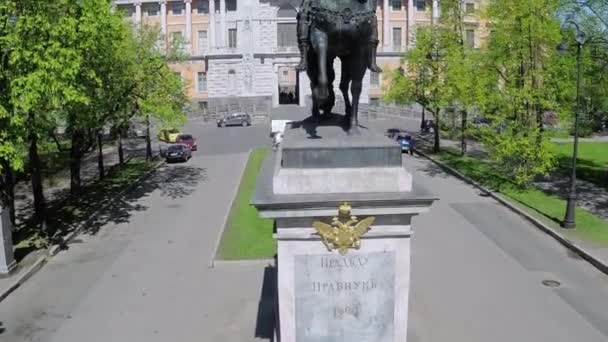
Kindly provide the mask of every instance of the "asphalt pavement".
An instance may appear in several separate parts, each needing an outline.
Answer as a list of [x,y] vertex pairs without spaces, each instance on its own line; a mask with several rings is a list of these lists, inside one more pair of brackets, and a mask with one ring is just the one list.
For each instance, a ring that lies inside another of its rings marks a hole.
[[[268,124],[223,129],[194,120],[185,129],[198,138],[199,150],[188,163],[167,165],[106,213],[109,223],[94,234],[84,234],[14,293],[0,304],[0,341],[41,341],[46,342],[121,341],[266,341],[270,339],[272,318],[270,300],[273,269],[266,261],[219,263],[214,269],[208,266],[238,184],[250,149],[270,142]],[[414,180],[441,198],[428,214],[414,218],[409,342],[563,341],[608,342],[608,278],[508,210],[421,158],[404,155],[404,166],[414,174]],[[380,120],[365,124],[371,129],[416,126],[418,122],[398,122],[394,120]],[[298,107],[281,108],[281,118],[302,115]]]

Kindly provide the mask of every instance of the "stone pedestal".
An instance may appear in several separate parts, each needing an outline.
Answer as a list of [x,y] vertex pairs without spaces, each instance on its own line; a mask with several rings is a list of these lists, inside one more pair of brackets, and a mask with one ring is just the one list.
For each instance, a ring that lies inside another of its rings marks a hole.
[[4,275],[9,273],[15,268],[16,264],[14,257],[13,251],[12,232],[12,227],[9,210],[4,208],[0,205],[0,240],[3,242],[0,246],[0,275]]
[[[402,166],[401,151],[396,143],[383,136],[364,130],[361,136],[349,137],[338,127],[328,126],[312,127],[304,123],[295,123],[292,128],[287,127],[282,147],[266,161],[258,181],[256,193],[252,202],[263,217],[272,218],[276,223],[275,237],[278,243],[278,339],[282,342],[382,342],[407,341],[408,303],[410,280],[410,244],[412,233],[411,220],[413,216],[428,211],[435,198],[412,184],[412,177]],[[327,247],[318,231],[313,226],[313,222],[331,223],[338,214],[338,206],[347,201],[352,209],[348,216],[353,215],[360,221],[371,216],[376,217],[370,229],[361,237],[359,249],[352,248],[344,255]]]

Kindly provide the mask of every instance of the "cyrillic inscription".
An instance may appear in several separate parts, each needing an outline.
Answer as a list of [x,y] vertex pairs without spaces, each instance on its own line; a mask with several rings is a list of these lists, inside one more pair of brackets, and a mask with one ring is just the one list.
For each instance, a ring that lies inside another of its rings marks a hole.
[[363,254],[351,254],[343,256],[335,254],[295,256],[296,333],[296,342],[335,342],[339,341],[376,342],[394,342],[394,336],[395,261],[394,252],[379,252]]

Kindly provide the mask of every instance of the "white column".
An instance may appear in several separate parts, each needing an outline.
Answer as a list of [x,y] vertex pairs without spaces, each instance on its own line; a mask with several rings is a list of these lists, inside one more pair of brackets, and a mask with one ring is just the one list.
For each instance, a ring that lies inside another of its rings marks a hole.
[[141,3],[142,2],[138,1],[134,4],[135,6],[135,22],[138,26],[139,25],[141,24],[142,16],[141,7]]
[[215,9],[215,0],[208,0],[209,2],[209,24],[208,37],[210,49],[212,52],[216,47],[216,30]]
[[16,263],[14,259],[13,249],[12,232],[12,224],[10,218],[10,214],[8,208],[4,208],[0,203],[0,275],[4,275],[8,274],[16,267]]
[[161,0],[160,2],[160,6],[161,26],[161,32],[163,41],[167,40],[166,39],[167,29],[167,13],[166,0]]
[[439,19],[440,14],[439,1],[440,0],[433,0],[432,3],[432,17],[433,23],[437,23]]
[[192,40],[192,11],[191,4],[192,0],[185,0],[186,16],[185,42],[186,51],[191,54]]
[[407,30],[406,48],[408,49],[410,48],[412,44],[411,44],[414,37],[414,31],[413,33],[414,27],[414,0],[407,0],[408,2],[408,11],[407,15],[408,19],[407,24]]
[[[273,65],[272,80],[273,88],[272,103],[272,107],[275,108],[279,106],[279,79],[278,75],[279,69],[277,64]],[[270,61],[266,61],[267,64]]]
[[388,49],[392,44],[390,37],[389,15],[389,0],[383,0],[383,12],[382,10],[383,18],[383,41],[384,51],[387,51]]
[[227,32],[226,15],[226,1],[224,0],[220,0],[220,26],[221,31],[220,33],[221,41],[220,46],[225,47],[227,46],[227,41],[226,36]]

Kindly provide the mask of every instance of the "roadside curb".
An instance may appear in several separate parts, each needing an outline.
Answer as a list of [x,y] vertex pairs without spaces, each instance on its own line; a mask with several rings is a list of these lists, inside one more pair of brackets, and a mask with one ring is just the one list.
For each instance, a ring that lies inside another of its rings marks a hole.
[[7,298],[7,297],[42,268],[52,257],[56,255],[70,242],[77,236],[79,235],[83,228],[95,219],[99,214],[125,195],[140,185],[140,182],[144,180],[157,170],[161,166],[165,164],[164,159],[156,163],[150,170],[141,176],[127,187],[119,192],[114,198],[98,209],[84,222],[81,224],[73,231],[66,236],[61,243],[56,244],[49,248],[47,254],[49,255],[42,256],[21,275],[14,281],[14,283],[0,293],[0,302]]
[[3,291],[0,295],[0,303],[5,299],[38,271],[46,264],[48,260],[48,256],[41,256],[38,260],[25,271],[22,275],[18,277],[13,284]]
[[225,231],[227,222],[241,185],[241,182],[245,173],[251,154],[255,148],[251,148],[247,153],[245,164],[243,168],[237,185],[232,198],[228,211],[226,212],[221,230],[215,242],[213,250],[208,267],[209,268],[214,268],[216,262],[221,262],[224,260],[216,260],[216,258],[221,240]]
[[245,266],[250,265],[265,265],[270,264],[274,265],[276,260],[272,259],[268,259],[264,258],[265,259],[253,259],[231,260],[214,260],[214,268],[221,266],[241,265]]
[[504,196],[490,190],[456,170],[433,157],[417,149],[415,151],[421,156],[431,161],[447,172],[473,186],[481,191],[486,195],[492,198],[515,213],[519,215],[547,234],[552,237],[564,246],[578,255],[583,259],[608,276],[608,263],[571,241],[567,237],[562,234],[525,211],[519,208],[510,201],[504,198]]

